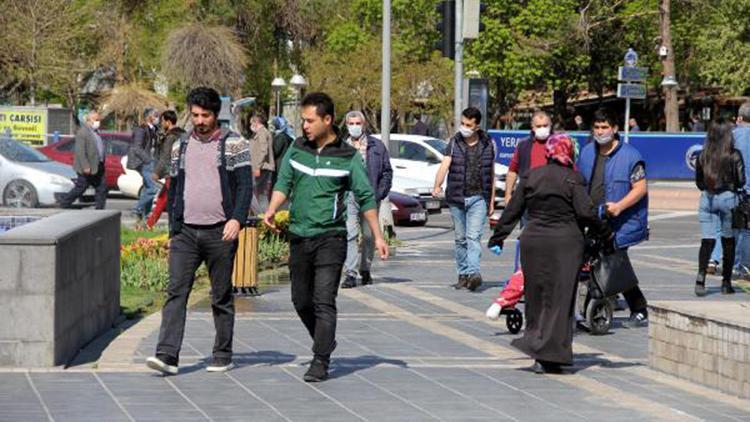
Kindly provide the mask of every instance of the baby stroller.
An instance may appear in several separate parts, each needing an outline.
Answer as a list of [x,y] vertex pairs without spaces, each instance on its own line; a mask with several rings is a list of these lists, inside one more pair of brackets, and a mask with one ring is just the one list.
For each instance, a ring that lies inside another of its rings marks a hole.
[[523,326],[523,313],[514,306],[522,300],[524,292],[524,276],[519,264],[519,244],[516,242],[516,247],[515,268],[514,272],[506,282],[499,296],[495,300],[490,308],[487,312],[487,316],[491,319],[496,319],[501,315],[506,316],[506,326],[511,334],[518,334]]
[[[576,321],[593,335],[602,335],[607,333],[611,327],[613,319],[614,303],[616,295],[627,289],[614,287],[611,280],[598,280],[593,270],[601,258],[602,243],[587,237],[584,253],[584,265],[579,273],[579,282],[577,300],[577,310]],[[628,269],[632,274],[632,268],[627,260]],[[610,254],[605,249],[605,254]]]

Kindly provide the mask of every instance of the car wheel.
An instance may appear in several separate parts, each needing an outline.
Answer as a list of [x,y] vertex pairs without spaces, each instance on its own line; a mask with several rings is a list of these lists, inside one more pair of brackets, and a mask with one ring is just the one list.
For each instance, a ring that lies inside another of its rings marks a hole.
[[28,182],[24,180],[14,180],[7,185],[3,194],[3,202],[5,206],[17,208],[34,208],[38,206],[38,196],[35,188]]

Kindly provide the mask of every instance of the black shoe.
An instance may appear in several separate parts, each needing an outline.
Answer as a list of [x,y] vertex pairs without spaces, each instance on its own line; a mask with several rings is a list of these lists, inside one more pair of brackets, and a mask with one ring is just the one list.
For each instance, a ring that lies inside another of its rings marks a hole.
[[695,295],[699,297],[702,297],[706,295],[705,282],[706,275],[700,272],[699,272],[696,277],[695,291]]
[[363,286],[369,285],[373,284],[373,283],[370,271],[361,271],[360,274],[362,279],[361,284]]
[[320,382],[325,381],[328,377],[328,364],[327,360],[319,357],[315,357],[311,363],[310,367],[306,373],[305,373],[303,378],[305,382]]
[[476,291],[477,288],[481,286],[482,282],[482,279],[481,274],[477,273],[469,276],[467,284],[468,291],[469,290],[473,292]]
[[460,274],[458,277],[458,282],[450,286],[456,290],[459,290],[467,287],[468,279],[468,275]]
[[213,357],[211,362],[206,368],[206,372],[225,372],[230,370],[235,367],[231,358],[227,357]]
[[345,281],[341,284],[341,288],[347,289],[356,287],[356,277],[353,273],[348,273],[345,278]]
[[731,282],[724,282],[722,283],[721,292],[723,294],[735,294],[735,290],[731,284]]
[[636,328],[646,326],[648,325],[648,316],[646,311],[639,311],[637,312],[633,312],[630,317],[628,321],[622,323],[623,328]]
[[166,375],[176,375],[178,372],[178,359],[174,357],[162,354],[157,354],[156,357],[150,357],[146,359],[146,365],[150,368],[159,372]]

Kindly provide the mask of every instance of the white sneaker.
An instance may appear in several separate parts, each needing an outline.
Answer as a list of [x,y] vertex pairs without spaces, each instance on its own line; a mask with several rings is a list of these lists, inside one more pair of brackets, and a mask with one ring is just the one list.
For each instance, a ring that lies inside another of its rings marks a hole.
[[499,318],[502,308],[499,304],[493,302],[493,304],[487,309],[486,313],[486,317],[491,320],[496,320]]
[[148,357],[146,360],[146,365],[150,368],[164,374],[171,375],[176,375],[178,372],[178,366],[168,364],[156,357]]
[[206,368],[206,372],[225,372],[231,370],[235,366],[230,358],[214,358],[211,362]]

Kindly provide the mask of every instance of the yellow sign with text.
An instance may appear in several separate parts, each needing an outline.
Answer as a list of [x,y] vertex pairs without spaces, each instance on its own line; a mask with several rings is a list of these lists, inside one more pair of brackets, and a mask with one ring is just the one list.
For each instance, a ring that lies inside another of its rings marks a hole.
[[16,107],[0,107],[0,139],[10,135],[13,139],[24,142],[33,147],[45,146],[47,142],[46,136],[47,132],[47,111],[43,109],[35,109]]

